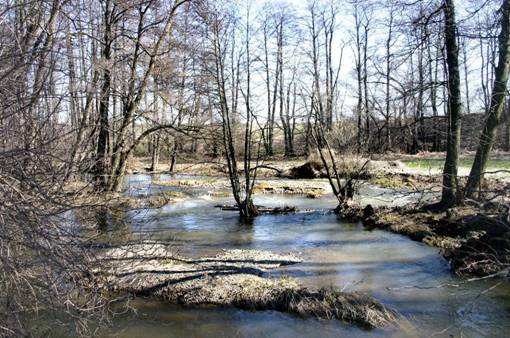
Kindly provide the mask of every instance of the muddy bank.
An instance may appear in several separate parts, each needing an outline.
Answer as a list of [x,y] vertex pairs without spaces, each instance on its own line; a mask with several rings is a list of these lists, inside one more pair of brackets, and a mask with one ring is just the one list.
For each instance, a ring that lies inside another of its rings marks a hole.
[[[257,177],[262,178],[280,178],[303,179],[326,178],[327,174],[323,164],[312,156],[312,158],[306,158],[304,157],[291,159],[282,157],[274,157],[265,161],[257,167]],[[365,167],[364,164],[368,159],[346,156],[336,164],[342,177],[355,177],[361,179],[367,179],[371,177],[373,173],[380,170],[383,166],[391,167],[400,166],[397,162],[388,164],[384,161],[374,161],[370,161]],[[203,162],[193,159],[176,165],[173,172],[175,174],[181,174],[216,177],[228,177],[227,165],[219,159]],[[147,158],[138,158],[133,160],[128,171],[130,174],[143,173],[152,173],[154,174],[169,173],[169,168],[167,164],[160,164],[156,170],[152,171],[148,171],[149,163]],[[358,170],[364,165],[364,170]]]
[[379,208],[375,209],[370,205],[364,208],[354,205],[346,206],[335,211],[350,221],[361,221],[366,227],[382,229],[407,236],[412,239],[441,249],[441,253],[450,263],[452,270],[457,274],[463,276],[487,276],[495,274],[508,275],[508,270],[510,266],[510,227],[507,207],[495,204],[482,207],[466,206],[449,209],[443,212],[436,212],[420,208]]
[[183,257],[172,251],[170,246],[154,243],[153,244],[133,245],[108,250],[103,253],[98,271],[106,277],[105,287],[117,292],[128,292],[135,295],[152,296],[169,302],[186,306],[208,306],[232,307],[248,310],[272,310],[294,314],[305,317],[314,317],[328,319],[336,319],[368,328],[387,326],[395,322],[396,314],[374,299],[364,294],[342,292],[336,289],[313,289],[300,286],[296,280],[289,278],[268,278],[267,272],[280,266],[299,263],[300,259],[292,255],[279,255],[263,251],[251,250],[227,250],[215,256],[195,258]]
[[[274,179],[270,180],[258,180],[254,187],[253,194],[277,194],[300,195],[304,195],[309,198],[319,198],[326,194],[331,192],[331,188],[326,180],[287,180]],[[194,188],[207,189],[211,195],[218,197],[231,196],[230,183],[226,178],[218,178],[209,177],[202,179],[189,178],[152,181],[153,185],[165,187]]]

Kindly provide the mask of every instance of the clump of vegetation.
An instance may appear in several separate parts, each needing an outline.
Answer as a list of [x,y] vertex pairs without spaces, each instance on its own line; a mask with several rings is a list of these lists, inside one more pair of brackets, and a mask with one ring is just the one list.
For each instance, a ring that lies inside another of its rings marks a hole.
[[217,256],[194,259],[179,256],[160,245],[152,244],[138,247],[122,247],[107,251],[103,257],[107,259],[101,270],[108,276],[106,286],[117,291],[125,291],[136,295],[155,296],[170,302],[186,306],[200,306],[209,305],[234,307],[249,310],[272,310],[296,314],[305,317],[313,317],[327,319],[336,319],[368,328],[381,327],[393,324],[397,319],[396,313],[383,305],[372,297],[359,293],[349,293],[330,288],[324,288],[316,290],[302,287],[293,278],[261,278],[264,271],[284,265],[299,263],[296,257],[275,254],[256,250],[229,250]]
[[370,181],[370,183],[384,188],[395,189],[413,188],[413,184],[412,180],[406,177],[399,175],[384,175],[380,176],[373,177]]
[[264,182],[264,181],[255,185],[253,192],[256,194],[289,194],[293,195],[297,194],[304,195],[308,198],[320,198],[326,191],[326,189],[316,184],[294,184],[287,182]]
[[210,177],[211,178],[203,179],[183,179],[163,181],[153,181],[152,184],[159,186],[165,186],[172,187],[176,186],[185,187],[194,187],[213,186],[221,181],[217,179]]
[[316,199],[320,198],[324,194],[324,190],[322,189],[315,189],[311,190],[306,193],[306,197],[310,199]]
[[284,176],[297,179],[313,179],[321,177],[324,177],[324,166],[321,162],[314,160],[310,160],[301,165],[294,167],[289,169],[287,174]]

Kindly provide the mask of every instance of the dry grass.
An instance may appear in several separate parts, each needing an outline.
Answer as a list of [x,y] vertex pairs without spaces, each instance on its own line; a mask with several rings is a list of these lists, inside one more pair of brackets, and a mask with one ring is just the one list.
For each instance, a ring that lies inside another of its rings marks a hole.
[[384,188],[395,189],[413,188],[415,186],[414,182],[410,179],[403,178],[402,176],[396,175],[385,175],[383,176],[378,176],[371,179],[370,183]]
[[322,184],[322,182],[314,182],[298,181],[294,182],[284,181],[262,181],[254,186],[254,194],[281,194],[300,195],[304,195],[309,198],[319,198],[330,190],[326,184]]
[[160,186],[179,187],[217,187],[226,185],[227,181],[224,179],[218,179],[210,177],[206,179],[174,179],[166,181],[153,181],[152,184]]
[[154,244],[149,246],[125,247],[107,251],[103,257],[102,271],[106,273],[109,287],[114,290],[128,292],[139,295],[155,296],[169,302],[189,306],[211,305],[225,307],[234,307],[247,310],[272,310],[290,313],[305,317],[314,317],[328,319],[335,319],[369,328],[389,325],[397,319],[396,314],[371,297],[362,294],[341,292],[335,289],[311,289],[300,286],[296,280],[287,277],[279,278],[267,278],[261,277],[265,271],[284,265],[298,263],[299,259],[291,255],[279,255],[267,252],[254,250],[230,250],[216,256],[191,259],[178,256],[166,247]]

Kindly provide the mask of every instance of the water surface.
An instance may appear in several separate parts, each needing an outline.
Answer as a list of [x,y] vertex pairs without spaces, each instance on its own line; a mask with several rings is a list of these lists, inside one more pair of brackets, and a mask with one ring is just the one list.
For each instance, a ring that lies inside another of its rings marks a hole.
[[[348,291],[361,291],[369,293],[405,316],[398,329],[367,331],[335,321],[305,319],[272,311],[252,312],[230,309],[187,309],[149,299],[136,299],[133,304],[138,311],[138,316],[121,316],[115,319],[111,335],[123,337],[282,337],[395,336],[428,336],[498,337],[507,336],[510,331],[510,287],[496,280],[466,282],[451,275],[447,263],[436,249],[395,234],[377,230],[367,231],[360,225],[343,222],[327,210],[335,207],[335,200],[331,195],[314,201],[301,196],[265,195],[255,197],[255,203],[266,206],[292,205],[306,211],[287,215],[262,215],[249,224],[241,223],[236,212],[223,211],[214,205],[233,203],[229,198],[211,198],[206,188],[196,187],[186,190],[190,197],[158,209],[128,212],[122,225],[111,225],[110,233],[120,232],[128,233],[134,238],[147,236],[171,241],[180,252],[194,256],[213,254],[222,249],[238,248],[268,250],[285,253],[299,253],[303,259],[302,263],[269,272],[269,276],[290,276],[311,287],[336,286]],[[161,189],[176,189],[151,186],[151,176],[137,175],[128,179],[128,193],[149,194]],[[380,192],[365,190],[364,194],[373,202],[374,196],[382,197]],[[390,204],[398,202],[394,197],[388,200]]]

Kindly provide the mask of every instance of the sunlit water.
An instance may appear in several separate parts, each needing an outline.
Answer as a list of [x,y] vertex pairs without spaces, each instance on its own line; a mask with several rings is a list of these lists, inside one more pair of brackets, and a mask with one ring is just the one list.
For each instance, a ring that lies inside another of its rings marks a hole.
[[[510,331],[510,287],[496,280],[465,282],[451,275],[447,263],[434,248],[410,240],[402,236],[378,230],[367,231],[361,225],[344,223],[327,210],[335,207],[335,201],[330,195],[315,201],[298,196],[268,195],[255,197],[256,204],[267,206],[293,205],[304,211],[296,214],[259,216],[249,225],[241,223],[236,212],[223,211],[214,205],[232,203],[228,198],[210,198],[206,189],[194,188],[187,190],[191,197],[158,209],[129,212],[124,223],[110,226],[111,235],[122,233],[134,237],[151,237],[172,241],[176,249],[188,255],[213,254],[219,250],[233,248],[257,249],[297,253],[304,259],[302,263],[269,272],[269,276],[291,276],[297,278],[305,285],[313,287],[336,286],[348,291],[365,291],[405,316],[398,329],[367,331],[335,321],[305,319],[272,311],[252,312],[230,309],[188,309],[149,299],[138,299],[133,302],[139,314],[120,316],[114,320],[114,327],[108,335],[124,337],[274,337],[403,336],[450,336],[475,337],[484,336],[499,337],[508,336]],[[159,188],[150,185],[150,176],[136,175],[128,179],[128,193],[147,194]],[[366,191],[373,203],[374,192]],[[390,197],[389,202],[399,202]]]

